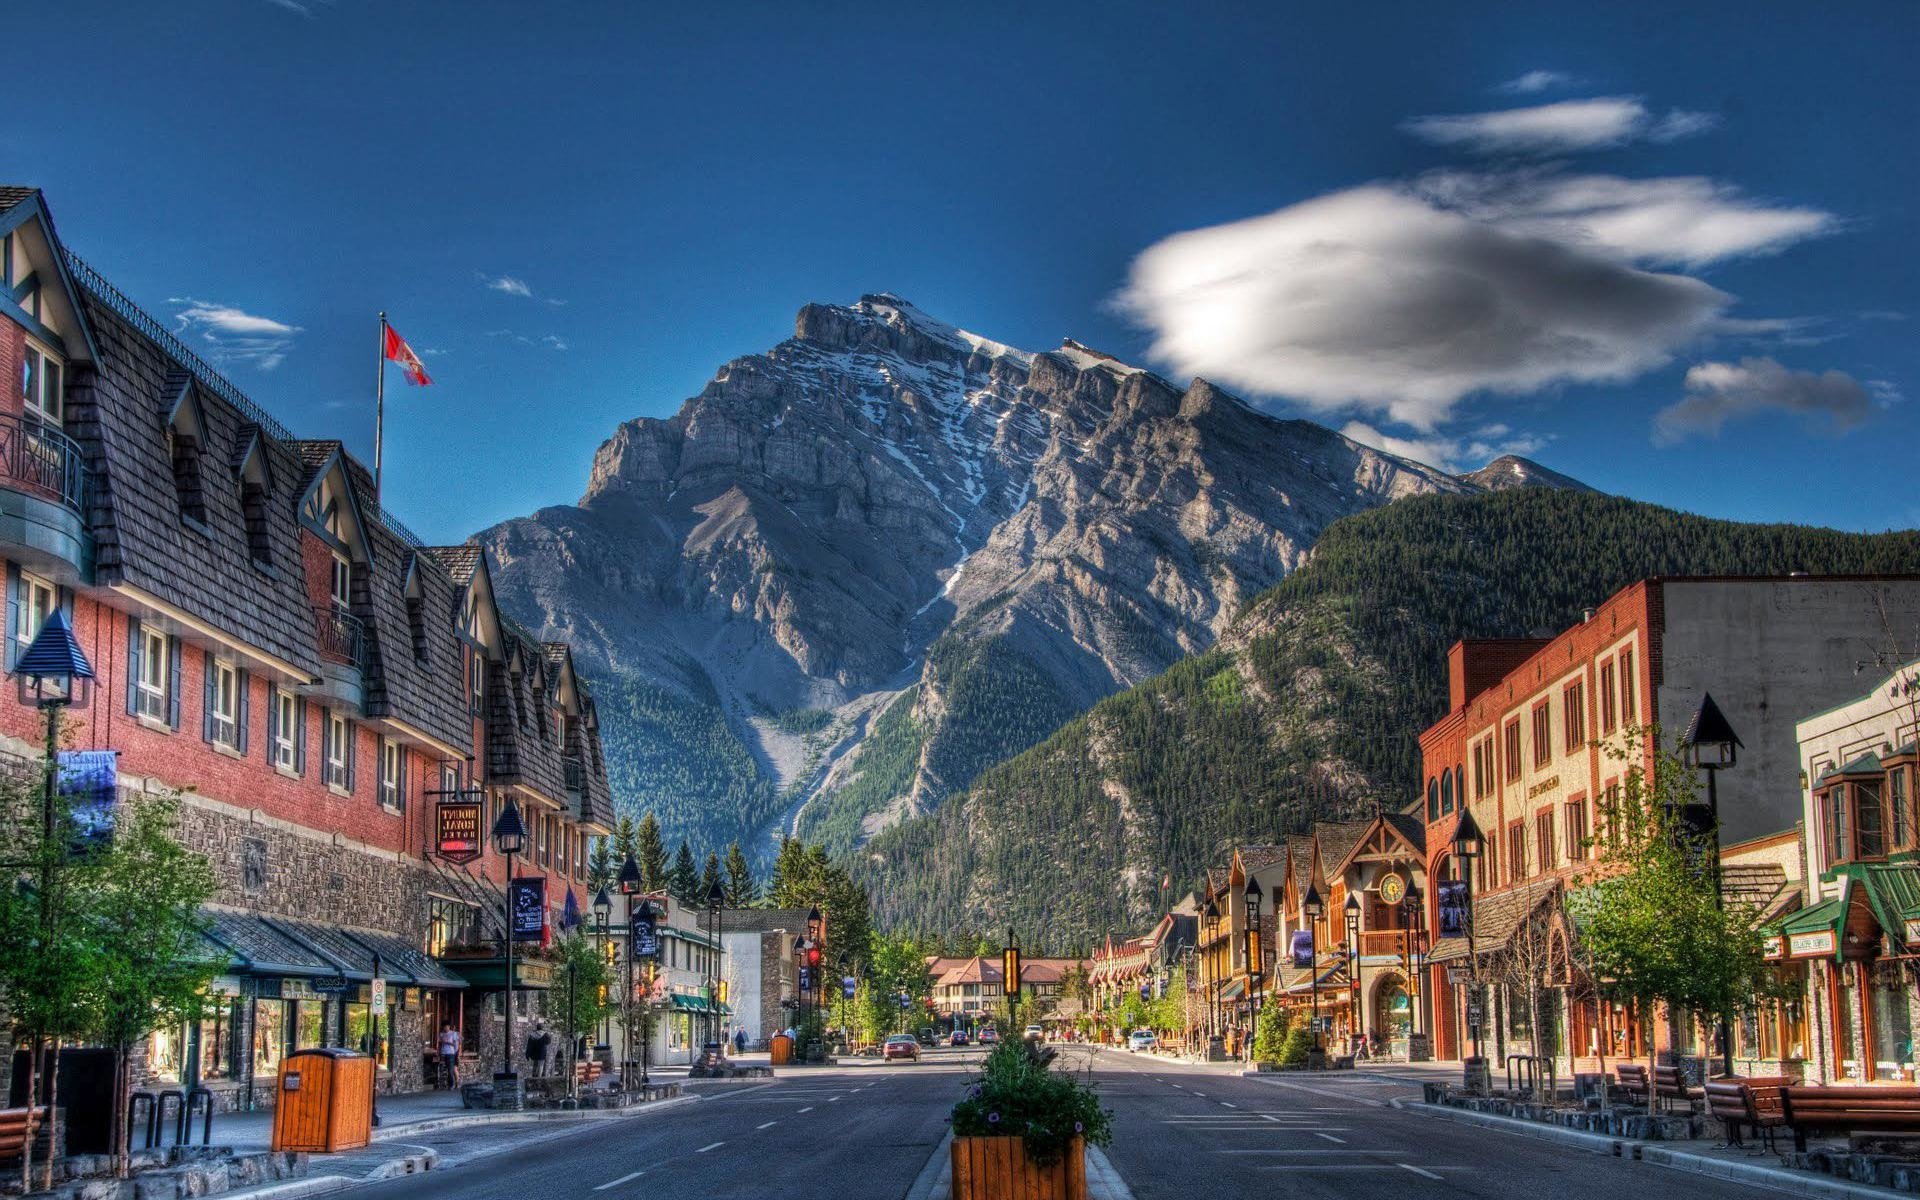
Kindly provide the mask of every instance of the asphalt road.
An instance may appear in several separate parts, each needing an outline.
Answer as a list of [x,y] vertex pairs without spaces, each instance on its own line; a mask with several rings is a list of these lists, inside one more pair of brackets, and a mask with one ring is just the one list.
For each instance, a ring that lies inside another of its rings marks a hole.
[[794,1200],[842,1200],[903,1197],[946,1133],[945,1116],[979,1063],[979,1054],[942,1049],[915,1064],[786,1070],[772,1082],[739,1084],[703,1093],[700,1100],[621,1120],[518,1141],[511,1136],[517,1125],[472,1131],[472,1143],[507,1143],[505,1151],[443,1154],[443,1169],[357,1188],[356,1200],[624,1200],[772,1197]]
[[1246,1078],[1125,1052],[1072,1050],[1071,1062],[1087,1065],[1115,1114],[1113,1144],[1105,1153],[1139,1200],[1196,1197],[1282,1196],[1293,1198],[1448,1196],[1535,1200],[1557,1197],[1683,1198],[1687,1200],[1733,1200],[1755,1196],[1754,1188],[1392,1108],[1388,1102],[1396,1096],[1418,1096],[1410,1086],[1336,1076],[1293,1079]]

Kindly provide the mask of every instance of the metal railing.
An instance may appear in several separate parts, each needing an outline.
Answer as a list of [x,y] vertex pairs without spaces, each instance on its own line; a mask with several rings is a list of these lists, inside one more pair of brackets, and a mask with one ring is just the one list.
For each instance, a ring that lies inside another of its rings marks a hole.
[[60,503],[84,518],[87,482],[87,473],[82,453],[74,441],[56,428],[34,417],[0,413],[0,472],[4,472],[7,482]]
[[315,616],[319,650],[322,658],[362,668],[365,641],[363,623],[350,613],[331,605],[315,606]]

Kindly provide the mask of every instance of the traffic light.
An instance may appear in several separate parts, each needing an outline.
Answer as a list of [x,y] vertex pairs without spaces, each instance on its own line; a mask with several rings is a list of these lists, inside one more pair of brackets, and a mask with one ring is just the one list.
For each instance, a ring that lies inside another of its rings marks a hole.
[[806,956],[808,965],[812,967],[817,967],[821,961],[821,949],[816,945],[812,945],[807,948]]

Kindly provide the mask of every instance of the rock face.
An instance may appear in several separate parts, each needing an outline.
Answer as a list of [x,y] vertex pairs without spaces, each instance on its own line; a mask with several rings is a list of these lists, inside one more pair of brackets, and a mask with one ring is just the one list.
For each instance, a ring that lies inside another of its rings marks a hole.
[[1516,455],[1508,455],[1497,458],[1479,470],[1458,477],[1463,481],[1483,491],[1500,491],[1514,488],[1531,487],[1554,488],[1582,492],[1593,492],[1597,490],[1568,476]]
[[[1040,740],[1068,716],[1213,644],[1246,600],[1298,566],[1329,522],[1410,494],[1475,491],[1506,482],[1457,477],[1366,447],[1311,422],[1275,420],[1200,379],[1184,388],[1073,342],[1043,354],[1015,349],[943,324],[889,293],[846,306],[807,304],[789,341],[729,363],[672,418],[629,420],[598,450],[583,498],[479,533],[500,566],[496,583],[510,609],[570,642],[604,688],[634,701],[602,704],[623,809],[657,808],[672,832],[707,841],[794,829],[844,844],[903,814],[932,807],[987,765]],[[683,729],[681,703],[707,712],[699,739],[735,737],[760,776],[686,807],[713,769],[660,756],[705,753]],[[877,728],[887,732],[889,767],[866,745]],[[620,751],[625,736],[652,741]]]

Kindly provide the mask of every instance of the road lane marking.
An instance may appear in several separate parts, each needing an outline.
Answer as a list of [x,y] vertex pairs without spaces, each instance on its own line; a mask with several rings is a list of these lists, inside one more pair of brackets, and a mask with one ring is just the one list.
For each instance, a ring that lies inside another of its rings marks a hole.
[[1327,1133],[1315,1131],[1316,1136],[1337,1144],[1346,1145],[1346,1140]]
[[695,1152],[703,1154],[727,1144],[723,1141],[708,1144]]
[[1397,1165],[1411,1172],[1431,1180],[1440,1181],[1444,1181],[1442,1176],[1430,1171],[1405,1163],[1401,1163]]
[[837,1102],[841,1097],[836,1095],[836,1096],[829,1097],[827,1102],[830,1103]]
[[764,1130],[773,1126],[779,1122],[775,1121],[769,1121],[756,1126],[756,1130]]
[[798,1112],[803,1114],[812,1111],[815,1106],[809,1105],[798,1110]]
[[645,1170],[639,1170],[596,1187],[592,1190],[606,1190],[634,1180],[645,1174]]
[[1237,1108],[1237,1106],[1229,1102],[1221,1101],[1220,1104],[1224,1107],[1232,1109],[1233,1108]]
[[1284,1088],[1344,1100],[1350,1103],[1374,1107],[1388,1107],[1387,1102],[1299,1084],[1273,1080],[1257,1080],[1257,1082],[1270,1086]]

